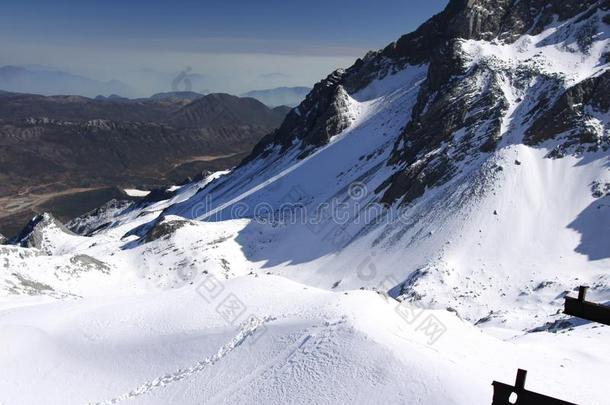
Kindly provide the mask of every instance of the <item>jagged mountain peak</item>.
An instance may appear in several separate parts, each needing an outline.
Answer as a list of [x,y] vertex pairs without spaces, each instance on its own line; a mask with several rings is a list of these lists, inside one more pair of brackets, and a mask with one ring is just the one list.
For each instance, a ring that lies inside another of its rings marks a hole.
[[[431,59],[427,79],[422,85],[412,117],[395,148],[390,164],[399,164],[406,169],[394,174],[384,195],[384,201],[392,202],[399,198],[408,203],[423,192],[423,188],[443,182],[458,171],[456,161],[448,158],[452,154],[459,161],[472,158],[481,152],[494,152],[503,136],[509,142],[523,142],[532,144],[543,139],[550,139],[567,131],[577,132],[578,141],[569,144],[588,144],[594,150],[608,147],[607,129],[595,116],[607,111],[598,94],[607,93],[607,34],[604,27],[608,14],[608,2],[591,2],[592,6],[588,9],[582,4],[564,9],[561,16],[572,19],[558,25],[555,3],[542,7],[536,21],[547,20],[557,25],[547,28],[548,35],[532,28],[515,43],[494,42],[464,38],[459,39]],[[423,158],[427,162],[424,171],[415,170],[412,164]],[[511,117],[518,112],[522,114],[520,123]],[[589,114],[582,114],[584,105],[589,105]],[[591,125],[585,124],[586,116],[590,117]],[[554,147],[565,150],[566,143]],[[570,114],[571,105],[579,111]],[[562,123],[549,128],[553,121]],[[443,153],[428,154],[434,149]],[[509,133],[517,137],[510,141]],[[586,126],[598,129],[583,130]],[[482,5],[468,3],[476,8]],[[557,104],[544,113],[550,105]]]
[[[463,47],[463,41],[491,41],[498,44],[512,44],[524,35],[531,37],[539,34],[544,30],[579,15],[579,20],[571,24],[577,28],[563,29],[562,37],[548,38],[548,42],[562,43],[572,36],[575,46],[565,43],[570,52],[587,52],[591,42],[602,38],[595,38],[594,32],[605,17],[601,16],[610,6],[608,1],[589,0],[583,1],[504,0],[499,2],[483,0],[452,0],[444,10],[423,24],[415,31],[402,37],[382,50],[370,52],[347,69],[336,70],[316,85],[303,102],[288,115],[283,125],[274,133],[263,139],[246,162],[274,145],[281,145],[284,150],[297,139],[303,149],[321,146],[344,128],[332,128],[327,125],[328,116],[333,114],[332,106],[336,89],[340,84],[350,94],[356,93],[376,80],[396,74],[409,66],[425,65],[429,67],[426,80],[420,93],[440,92],[450,79],[462,75],[472,66]],[[421,99],[418,109],[423,109],[427,103]]]
[[67,228],[50,213],[45,212],[37,215],[25,226],[21,232],[10,241],[11,244],[23,247],[40,249],[48,253],[53,252],[54,239],[57,239],[58,234],[64,234],[68,236],[77,236]]
[[[342,274],[342,285],[356,287],[364,281],[346,270],[360,264],[353,257],[362,251],[383,252],[383,258],[375,258],[376,271],[396,278],[395,290],[402,296],[440,306],[432,291],[447,285],[468,295],[457,281],[463,274],[473,277],[479,259],[496,284],[503,276],[506,262],[519,269],[519,281],[508,281],[505,305],[518,298],[526,266],[537,268],[542,285],[554,277],[552,291],[558,294],[576,281],[558,256],[589,269],[601,291],[606,288],[606,278],[598,271],[609,259],[607,254],[601,254],[598,235],[607,224],[607,207],[593,195],[590,184],[605,184],[610,177],[607,161],[610,138],[607,98],[608,2],[578,2],[561,8],[560,2],[508,2],[483,19],[490,2],[452,2],[446,10],[388,48],[368,54],[349,68],[333,72],[316,85],[304,101],[291,111],[281,127],[258,144],[251,155],[229,174],[217,179],[188,200],[167,207],[164,213],[214,221],[244,218],[250,221],[238,238],[249,259],[294,276],[292,269],[299,268],[301,277],[332,285],[331,278]],[[287,199],[313,210],[336,200],[350,219],[329,234],[330,225],[319,232],[301,224],[278,226],[269,245],[249,252],[250,237],[266,227],[257,223],[259,204],[265,205],[267,212],[281,211]],[[481,295],[466,299],[474,304],[463,316],[475,322],[483,311],[500,309]],[[536,239],[537,229],[551,229],[569,250],[556,255],[557,241]],[[490,258],[488,250],[506,235],[516,235],[501,244],[507,253]],[[296,258],[282,253],[300,242],[309,248]],[[359,213],[366,212],[362,206],[374,207],[376,221],[363,223]],[[366,189],[364,199],[353,200],[352,185]],[[427,43],[425,54],[416,46],[406,46],[409,41]],[[546,213],[531,217],[523,211],[538,212],[546,205]],[[545,270],[551,267],[563,268],[555,277]],[[199,207],[207,200],[213,201],[205,211]],[[504,322],[509,315],[498,315],[497,322]],[[319,266],[332,270],[320,275]],[[463,251],[478,252],[465,258]],[[489,278],[481,283],[491,289]],[[454,306],[453,298],[442,301]],[[515,220],[527,216],[527,223]]]

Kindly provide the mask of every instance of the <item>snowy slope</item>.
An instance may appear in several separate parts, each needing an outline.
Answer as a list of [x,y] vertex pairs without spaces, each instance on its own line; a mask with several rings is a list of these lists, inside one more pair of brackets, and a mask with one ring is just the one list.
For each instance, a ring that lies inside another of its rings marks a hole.
[[[604,396],[604,372],[609,366],[608,329],[588,326],[558,335],[536,334],[503,341],[487,335],[446,311],[424,311],[420,317],[434,316],[447,330],[430,345],[431,337],[417,328],[417,322],[410,324],[395,311],[397,302],[373,292],[351,291],[346,294],[314,289],[273,276],[238,278],[218,285],[223,290],[215,300],[191,287],[167,292],[107,299],[87,299],[77,302],[64,302],[4,310],[0,319],[3,345],[10,342],[11,350],[2,354],[3,371],[10,367],[11,377],[0,380],[1,391],[6,403],[123,403],[146,404],[189,403],[316,403],[323,404],[354,403],[435,403],[458,404],[489,403],[491,396],[490,377],[511,383],[517,366],[530,371],[528,387],[550,393],[567,400],[596,403]],[[234,326],[229,325],[213,308],[232,294],[239,298],[246,311]],[[31,390],[30,381],[36,381],[36,390]],[[601,360],[592,363],[591,356]],[[569,387],[563,381],[573,381]]]
[[[524,134],[532,121],[531,107],[552,91],[557,94],[588,77],[600,76],[609,66],[600,62],[608,48],[607,30],[598,34],[586,53],[574,49],[574,36],[587,21],[600,21],[604,13],[600,10],[583,22],[581,14],[561,24],[556,23],[534,36],[526,35],[512,44],[470,40],[458,42],[467,72],[475,72],[464,81],[470,86],[498,86],[505,104],[497,150],[493,153],[461,156],[466,130],[458,131],[442,152],[457,160],[454,176],[446,183],[430,189],[418,200],[406,206],[380,207],[378,203],[383,182],[401,166],[386,163],[407,122],[428,67],[410,66],[373,82],[355,94],[344,96],[349,127],[299,161],[303,149],[298,142],[286,150],[274,145],[267,156],[247,163],[185,202],[170,207],[167,213],[225,223],[229,219],[246,217],[250,220],[236,239],[247,259],[270,271],[327,289],[338,283],[338,288],[376,287],[389,277],[402,287],[402,294],[438,308],[459,308],[461,315],[474,322],[493,313],[500,321],[524,328],[539,326],[531,311],[550,321],[563,303],[563,294],[584,282],[594,287],[603,301],[610,299],[609,288],[610,249],[606,235],[610,228],[607,197],[594,196],[591,185],[610,183],[608,146],[593,152],[569,154],[558,160],[547,157],[561,142],[561,138],[538,145],[524,145]],[[319,206],[329,202],[332,218],[316,223]],[[302,205],[297,223],[284,210],[289,205]],[[601,141],[608,142],[608,120],[599,123]],[[529,322],[523,324],[518,310],[528,310]],[[353,271],[373,264],[374,271]],[[535,72],[536,76],[514,74],[519,71]],[[355,197],[350,194],[350,186],[360,191]],[[303,214],[314,219],[301,221]],[[380,225],[372,225],[377,215]]]
[[[277,131],[265,138],[239,167],[194,183],[169,188],[163,200],[105,207],[69,224],[75,235],[49,219],[31,224],[35,232],[25,234],[18,246],[0,246],[0,334],[5,351],[0,358],[0,402],[11,403],[243,403],[490,403],[492,379],[512,383],[517,368],[529,369],[528,388],[576,403],[602,403],[606,401],[602,377],[609,366],[608,328],[562,315],[563,297],[585,283],[591,287],[588,300],[610,303],[610,159],[608,6],[603,2],[588,1],[565,7],[551,0],[547,7],[507,1],[492,10],[486,0],[470,2],[452,1],[445,12],[384,50],[370,53],[347,70],[334,72],[318,84]],[[240,316],[223,319],[228,301]],[[40,389],[28,389],[33,380]]]

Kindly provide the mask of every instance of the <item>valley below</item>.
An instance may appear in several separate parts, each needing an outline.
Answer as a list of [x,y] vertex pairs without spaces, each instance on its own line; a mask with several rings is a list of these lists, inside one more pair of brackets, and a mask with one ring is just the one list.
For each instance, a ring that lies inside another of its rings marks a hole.
[[48,97],[4,92],[0,97],[0,197],[4,208],[0,212],[0,232],[11,237],[37,213],[52,211],[61,221],[68,221],[113,199],[130,199],[121,189],[133,188],[148,190],[180,183],[196,176],[233,167],[245,157],[257,141],[280,124],[284,114],[283,109],[270,109],[254,99],[244,99],[227,95],[208,95],[193,101],[186,99],[100,100],[81,97],[55,96]]

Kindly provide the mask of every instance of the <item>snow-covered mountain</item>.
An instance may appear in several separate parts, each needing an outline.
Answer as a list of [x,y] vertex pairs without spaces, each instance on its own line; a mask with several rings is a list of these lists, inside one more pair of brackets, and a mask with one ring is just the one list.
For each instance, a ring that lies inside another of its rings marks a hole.
[[[385,49],[367,54],[348,69],[335,71],[317,85],[276,131],[265,137],[236,169],[167,190],[163,198],[128,206],[110,205],[63,227],[49,215],[38,216],[12,244],[0,247],[0,323],[3,345],[11,348],[1,357],[0,400],[9,403],[147,403],[491,403],[491,380],[512,382],[517,368],[529,369],[528,388],[575,403],[602,404],[607,400],[604,378],[610,365],[609,328],[562,315],[563,297],[583,283],[591,287],[588,300],[610,303],[610,58],[608,1],[452,0],[444,11]],[[36,382],[38,390],[28,389],[18,381]]]

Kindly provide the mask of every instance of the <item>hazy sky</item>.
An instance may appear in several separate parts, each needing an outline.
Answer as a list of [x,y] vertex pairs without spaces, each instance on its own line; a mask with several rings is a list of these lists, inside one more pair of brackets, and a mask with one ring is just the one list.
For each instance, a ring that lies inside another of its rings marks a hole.
[[414,28],[446,6],[447,0],[311,0],[305,1],[283,0],[186,0],[179,1],[119,0],[1,0],[0,5],[0,32],[3,44],[0,50],[0,65],[39,65],[48,66],[102,80],[118,79],[130,85],[141,95],[170,90],[172,78],[188,66],[203,77],[193,83],[195,91],[221,91],[237,93],[253,89],[281,86],[311,85],[338,67],[347,67],[368,50],[381,48]]

